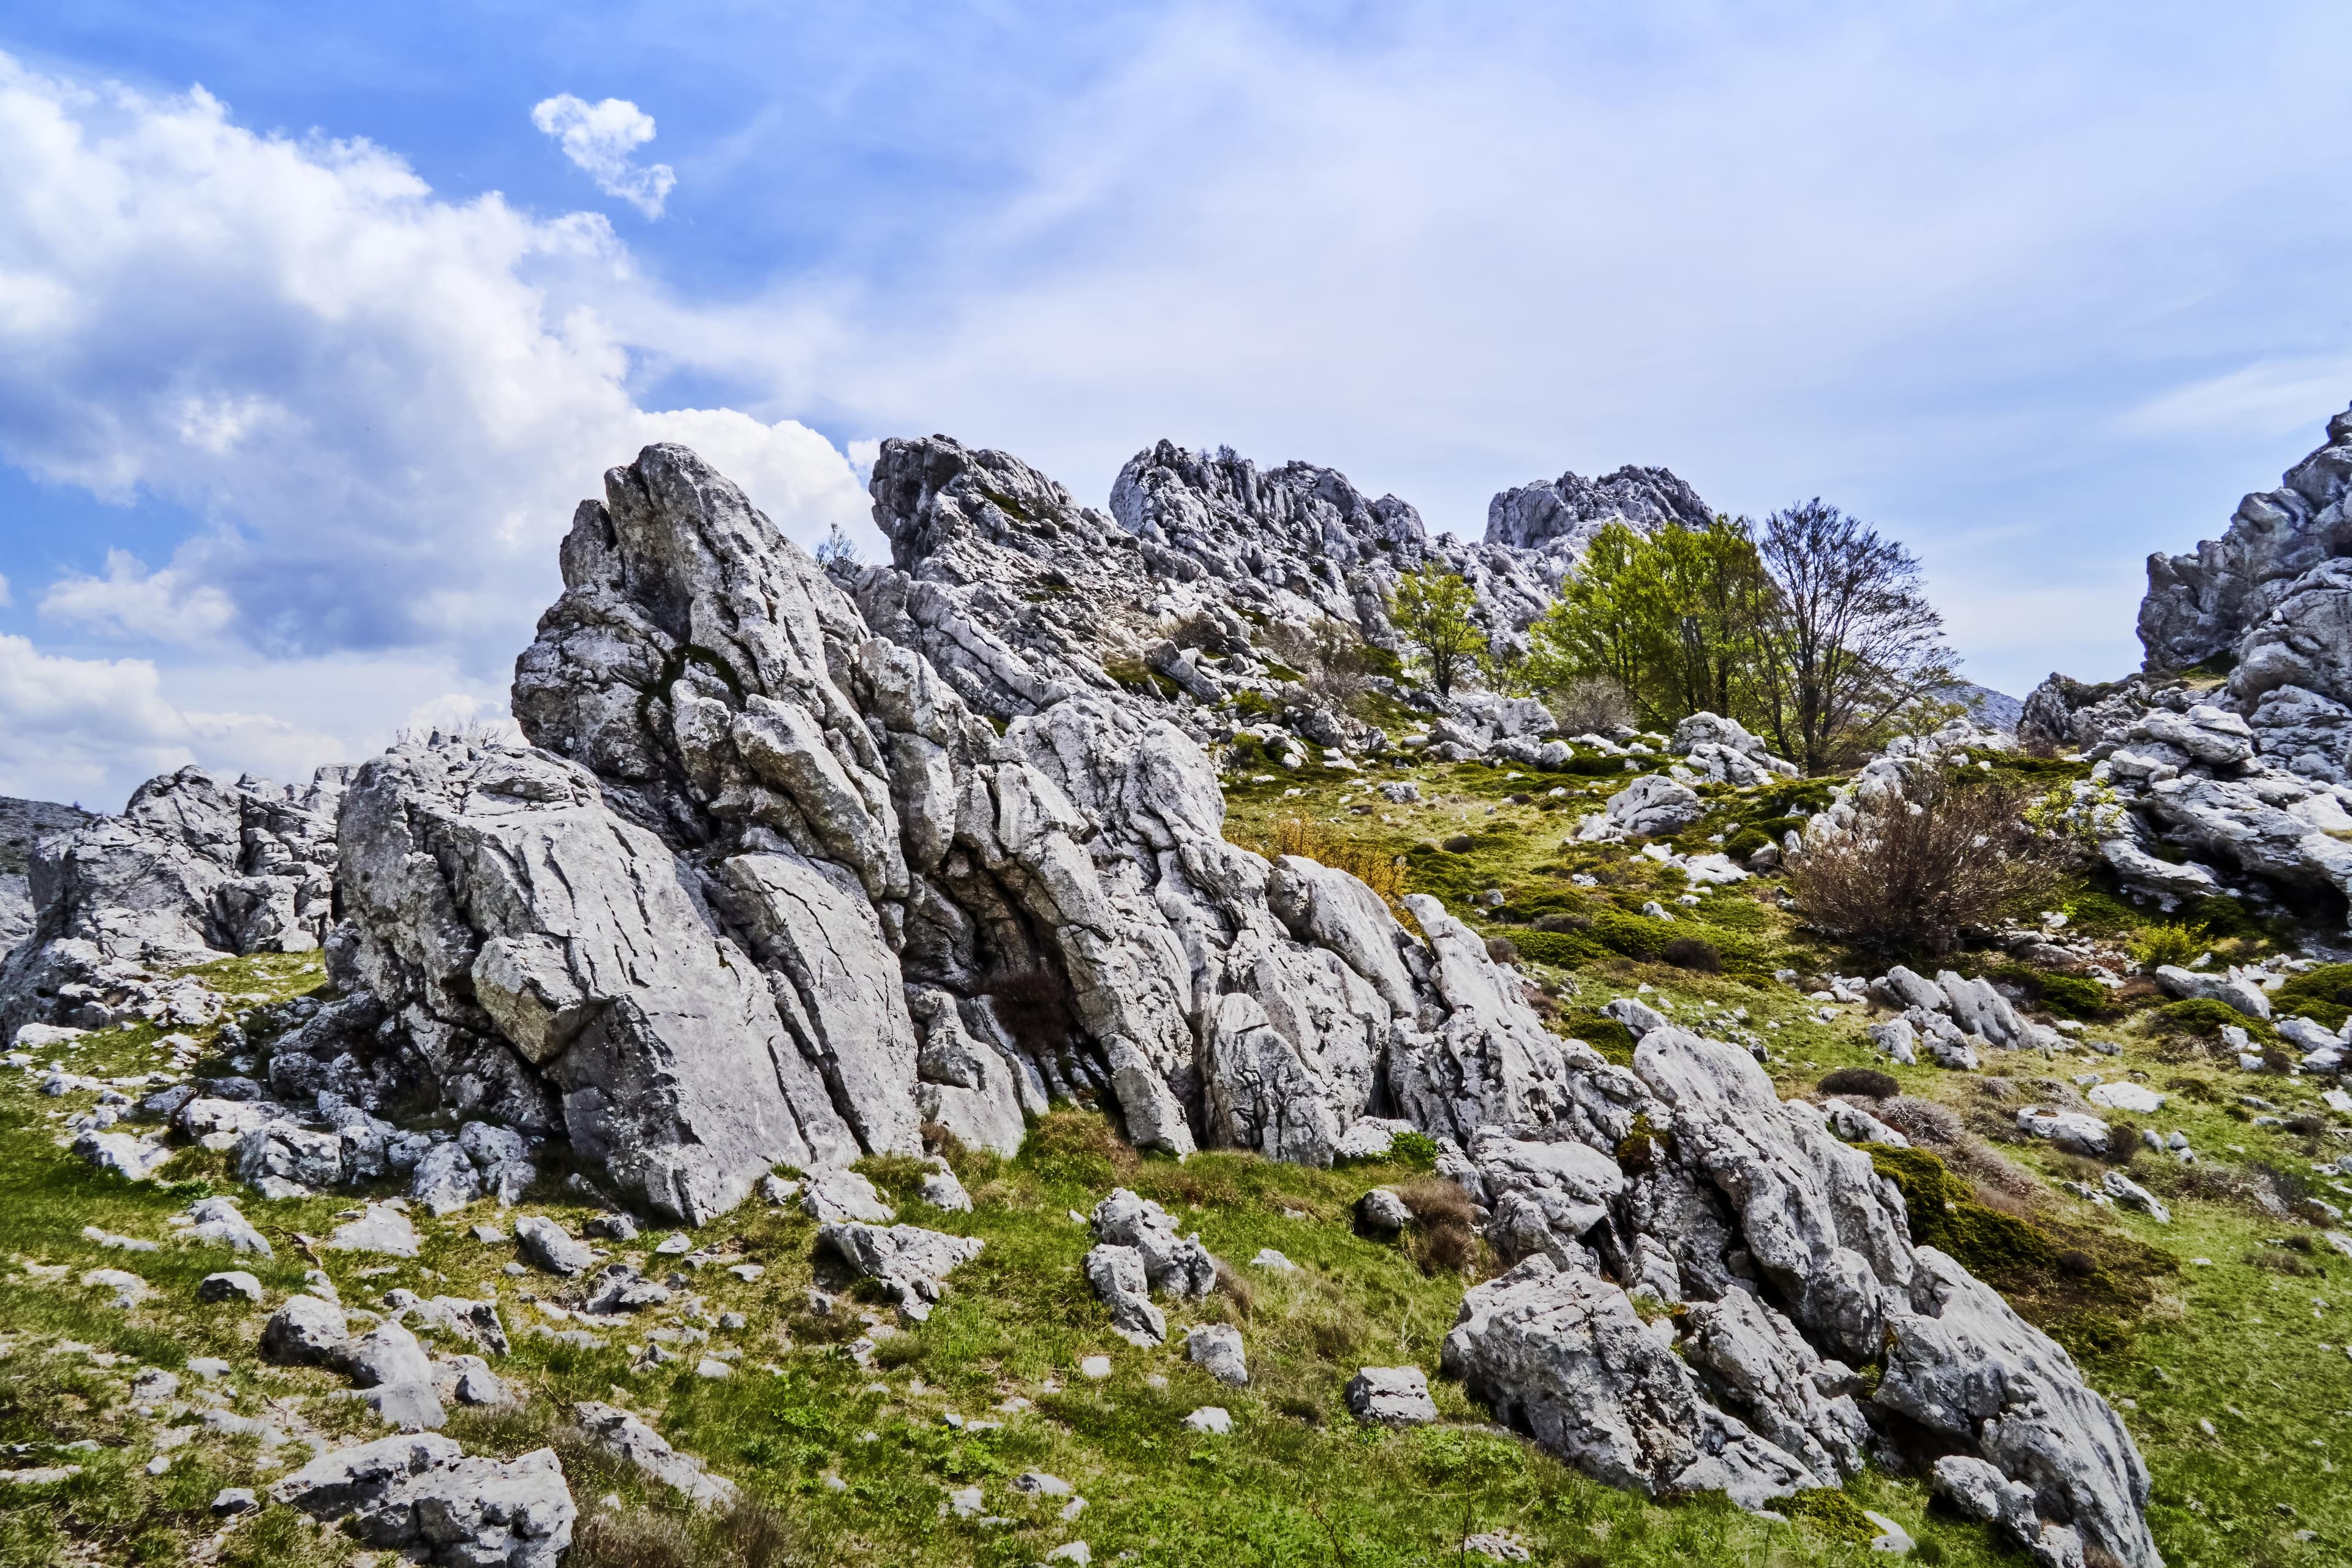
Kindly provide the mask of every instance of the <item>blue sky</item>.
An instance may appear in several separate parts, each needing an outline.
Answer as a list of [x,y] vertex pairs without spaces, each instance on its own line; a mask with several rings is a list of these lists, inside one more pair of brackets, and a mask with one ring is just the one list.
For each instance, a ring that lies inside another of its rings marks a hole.
[[2188,549],[2310,447],[2352,386],[2337,16],[2317,6],[1436,5],[793,5],[283,6],[85,4],[0,20],[0,790],[115,805],[141,777],[184,761],[286,775],[378,745],[400,724],[498,712],[513,658],[555,588],[553,542],[601,470],[654,437],[700,445],[803,540],[863,518],[857,458],[880,437],[940,430],[1023,455],[1099,505],[1121,460],[1159,437],[1328,464],[1416,503],[1433,527],[1475,534],[1494,489],[1560,472],[1663,463],[1734,512],[1823,494],[1915,546],[1975,679],[2020,693],[2053,668],[2105,678],[2137,662],[2130,626],[2149,549]]

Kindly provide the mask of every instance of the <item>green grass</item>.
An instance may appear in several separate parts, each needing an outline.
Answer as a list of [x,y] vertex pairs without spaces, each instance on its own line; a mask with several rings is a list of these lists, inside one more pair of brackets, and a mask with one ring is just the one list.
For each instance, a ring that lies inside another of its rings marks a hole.
[[[469,1239],[482,1208],[419,1226],[425,1247],[413,1262],[319,1253],[349,1306],[372,1306],[391,1288],[499,1297],[517,1349],[497,1370],[529,1396],[509,1412],[453,1411],[449,1431],[474,1451],[507,1455],[553,1443],[584,1512],[577,1568],[627,1563],[1027,1564],[1079,1538],[1100,1563],[1458,1565],[1465,1531],[1512,1530],[1546,1563],[1581,1565],[1864,1563],[1855,1509],[1886,1513],[1919,1539],[1922,1563],[2013,1563],[1984,1531],[1930,1509],[1917,1480],[1874,1471],[1771,1522],[1704,1498],[1656,1503],[1591,1482],[1488,1425],[1488,1415],[1436,1373],[1466,1279],[1417,1267],[1411,1248],[1354,1235],[1349,1209],[1366,1188],[1424,1173],[1432,1150],[1326,1173],[1216,1152],[1179,1163],[1127,1150],[1096,1114],[1073,1107],[1040,1121],[1021,1157],[957,1156],[975,1212],[944,1215],[913,1201],[910,1164],[868,1163],[909,1221],[986,1239],[928,1324],[879,1336],[868,1367],[849,1354],[863,1321],[810,1311],[811,1285],[840,1289],[801,1214],[751,1204],[696,1237],[767,1270],[749,1284],[713,1268],[691,1277],[709,1344],[740,1352],[732,1379],[706,1382],[682,1363],[639,1369],[643,1329],[589,1350],[528,1336],[525,1294],[575,1299],[580,1286],[501,1273],[512,1249]],[[2031,1194],[2000,1190],[1961,1163],[1884,1155],[1922,1237],[1955,1250],[2077,1354],[2094,1385],[2117,1399],[2157,1480],[2152,1522],[2171,1564],[2340,1563],[2352,1552],[2352,1514],[2332,1458],[2352,1433],[2352,1268],[2304,1221],[2263,1213],[2251,1180],[2263,1170],[2338,1205],[2352,1193],[2310,1166],[2342,1151],[2344,1124],[2278,1075],[2243,1073],[2204,1041],[2143,1012],[2090,1025],[2122,1055],[1999,1058],[1981,1074],[1890,1068],[1906,1093],[1945,1103],[1978,1141],[2033,1178]],[[155,1426],[129,1406],[132,1373],[219,1354],[239,1369],[220,1389],[236,1410],[345,1440],[374,1430],[331,1373],[261,1366],[252,1350],[267,1311],[198,1305],[194,1283],[215,1268],[251,1268],[277,1301],[302,1282],[298,1235],[324,1236],[352,1195],[244,1206],[279,1248],[268,1264],[169,1243],[168,1217],[226,1182],[225,1156],[184,1152],[157,1188],[102,1178],[56,1143],[60,1117],[90,1098],[44,1099],[27,1074],[0,1080],[0,1439],[29,1446],[8,1464],[81,1463],[84,1474],[55,1489],[0,1489],[0,1566],[72,1562],[179,1563],[217,1530],[205,1507],[220,1485],[268,1485],[296,1455],[199,1436],[150,1479]],[[1705,1028],[1744,1008],[1783,1094],[1805,1093],[1831,1068],[1876,1064],[1853,1007],[1831,1018],[1769,969],[1862,971],[1798,929],[1766,882],[1676,902],[1684,879],[1622,847],[1571,844],[1572,822],[1624,781],[1462,764],[1412,764],[1424,804],[1392,806],[1359,774],[1311,765],[1228,791],[1236,839],[1297,814],[1408,858],[1410,880],[1490,934],[1510,936],[1547,987],[1553,1027],[1627,1060],[1632,1039],[1597,1010],[1628,994]],[[1174,1324],[1235,1321],[1248,1344],[1250,1387],[1217,1386],[1171,1348],[1138,1351],[1118,1340],[1079,1270],[1089,1234],[1068,1218],[1122,1184],[1159,1199],[1229,1262],[1237,1283],[1200,1303],[1163,1302]],[[2189,1132],[2200,1163],[2138,1152],[2126,1168],[2173,1207],[2171,1227],[2065,1195],[2107,1169],[2016,1139],[2015,1107],[2058,1095],[2082,1071],[2137,1075],[2173,1098],[2158,1115],[2109,1121]],[[565,1413],[583,1397],[625,1404],[743,1487],[753,1506],[728,1518],[690,1514],[670,1493],[578,1443]],[[1365,1430],[1346,1416],[1340,1389],[1362,1364],[1424,1366],[1444,1420],[1420,1432]],[[269,1508],[229,1531],[220,1562],[299,1568],[348,1561],[352,1548]],[[234,960],[207,972],[216,988],[272,1001],[321,985],[317,957]],[[1717,794],[1684,848],[1808,804],[1810,784]],[[152,1028],[110,1032],[62,1055],[78,1072],[113,1078],[162,1065]],[[1645,959],[1658,931],[1703,935],[1745,968],[1705,974]],[[1072,1523],[1006,1485],[1033,1466],[1071,1479],[1090,1506]],[[2089,886],[2068,896],[2078,924],[2130,931],[2147,916]],[[156,1294],[127,1312],[76,1282],[95,1266],[132,1269]],[[576,1226],[586,1215],[550,1173],[524,1205]],[[81,1238],[82,1226],[167,1241],[156,1254],[107,1252]],[[1189,1435],[1181,1416],[1206,1403],[1233,1411],[1230,1437]],[[977,1484],[993,1525],[945,1511],[948,1492]],[[663,1273],[656,1229],[619,1252]],[[1300,1265],[1295,1275],[1249,1266],[1269,1246]],[[1471,910],[1470,893],[1504,889],[1504,910]],[[1653,898],[1678,914],[1671,927],[1634,912]],[[887,1310],[853,1289],[850,1304],[888,1328]],[[1078,1374],[1092,1353],[1113,1358],[1107,1381]],[[1465,854],[1416,848],[1466,832]],[[1550,915],[1590,923],[1537,931]]]

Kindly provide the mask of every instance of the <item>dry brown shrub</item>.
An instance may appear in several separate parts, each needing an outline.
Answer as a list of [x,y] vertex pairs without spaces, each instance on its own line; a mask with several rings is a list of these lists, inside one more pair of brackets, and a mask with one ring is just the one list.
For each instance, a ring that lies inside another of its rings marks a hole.
[[1357,877],[1396,910],[1406,889],[1406,870],[1397,856],[1375,846],[1332,833],[1322,824],[1297,816],[1277,820],[1271,838],[1246,846],[1269,858],[1295,855]]
[[1997,784],[1953,785],[1937,773],[1917,769],[1906,777],[1904,795],[1889,791],[1862,801],[1849,830],[1809,847],[1789,866],[1786,881],[1811,922],[1864,947],[1892,952],[1944,953],[1958,948],[1963,929],[1990,925],[2012,908],[2047,900],[2066,865],[2067,850],[2027,826],[2022,815],[2036,800],[2032,793]]
[[1476,1263],[1483,1246],[1475,1231],[1475,1209],[1470,1197],[1456,1182],[1442,1177],[1424,1175],[1393,1188],[1417,1223],[1405,1240],[1408,1252],[1426,1272],[1462,1271]]
[[1876,1111],[1880,1119],[1916,1142],[1939,1150],[1956,1145],[1963,1135],[1958,1116],[1939,1103],[1916,1097],[1900,1096],[1887,1100]]
[[680,1521],[667,1516],[600,1508],[578,1521],[567,1561],[574,1568],[697,1568],[696,1544]]

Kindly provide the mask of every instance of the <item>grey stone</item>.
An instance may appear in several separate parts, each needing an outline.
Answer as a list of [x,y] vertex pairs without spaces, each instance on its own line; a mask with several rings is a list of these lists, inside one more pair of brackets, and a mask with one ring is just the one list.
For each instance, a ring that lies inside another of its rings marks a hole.
[[418,1256],[420,1245],[415,1231],[404,1213],[383,1205],[368,1204],[362,1216],[341,1225],[321,1244],[330,1249],[410,1258]]
[[856,1222],[887,1225],[895,1219],[895,1213],[864,1175],[846,1170],[818,1171],[804,1181],[800,1201],[804,1212],[824,1224]]
[[248,1271],[234,1270],[208,1274],[199,1284],[197,1293],[199,1300],[216,1302],[239,1300],[257,1305],[265,1299],[263,1288],[257,1279]]
[[2201,973],[2174,965],[2163,965],[2154,971],[2154,977],[2168,993],[2185,999],[2206,999],[2221,1001],[2246,1016],[2266,1020],[2272,1016],[2269,997],[2234,968],[2220,974]]
[[1653,1495],[1717,1489],[1748,1509],[1831,1481],[1702,1399],[1693,1372],[1640,1322],[1622,1292],[1581,1269],[1562,1270],[1538,1254],[1466,1293],[1459,1322],[1444,1342],[1444,1366],[1512,1426],[1529,1431],[1546,1448],[1602,1481]]
[[1236,1387],[1247,1385],[1249,1380],[1244,1346],[1239,1331],[1225,1323],[1195,1327],[1188,1331],[1186,1344],[1187,1359],[1200,1366],[1219,1382]]
[[1151,1289],[1181,1298],[1204,1298],[1216,1283],[1215,1262],[1196,1237],[1180,1237],[1175,1221],[1158,1204],[1120,1187],[1097,1205],[1089,1221],[1097,1239],[1111,1246],[1134,1248],[1141,1258]]
[[2047,1140],[2072,1152],[2095,1158],[2104,1155],[2109,1147],[2109,1124],[2085,1112],[2062,1110],[2038,1106],[2026,1106],[2018,1110],[2015,1122],[2020,1131],[2031,1136]]
[[543,1447],[506,1461],[467,1456],[456,1441],[435,1434],[393,1437],[323,1454],[270,1488],[272,1500],[325,1521],[340,1521],[362,1543],[450,1568],[555,1568],[570,1544],[577,1510],[554,1450]]
[[1114,1330],[1139,1344],[1158,1344],[1166,1339],[1165,1315],[1150,1300],[1150,1285],[1141,1253],[1133,1247],[1098,1244],[1087,1252],[1084,1267],[1088,1281],[1110,1310]]
[[282,1364],[310,1365],[337,1365],[349,1342],[349,1331],[341,1308],[310,1294],[290,1295],[266,1324],[258,1344],[263,1359]]
[[735,1482],[709,1472],[701,1459],[677,1452],[660,1435],[633,1414],[597,1402],[582,1402],[573,1407],[578,1425],[590,1442],[630,1464],[698,1504],[722,1508],[731,1506],[739,1493]]
[[1622,833],[1647,837],[1667,837],[1699,821],[1706,815],[1706,805],[1690,788],[1661,774],[1644,774],[1609,798],[1605,814],[1610,824]]
[[886,1228],[854,1221],[820,1226],[819,1244],[830,1247],[864,1276],[876,1279],[898,1297],[902,1313],[918,1321],[927,1318],[932,1305],[940,1299],[946,1275],[983,1250],[981,1238],[955,1237],[901,1224]]
[[517,1219],[514,1229],[517,1242],[526,1259],[547,1271],[567,1276],[579,1274],[593,1264],[595,1255],[587,1245],[572,1237],[554,1222],[533,1215]]
[[1355,1211],[1359,1222],[1368,1232],[1381,1236],[1395,1236],[1412,1221],[1412,1213],[1393,1190],[1384,1187],[1371,1189],[1357,1201]]
[[1344,1396],[1348,1408],[1358,1419],[1390,1426],[1433,1425],[1438,1417],[1423,1370],[1417,1366],[1399,1367],[1362,1367],[1345,1387]]
[[220,1246],[268,1258],[275,1256],[270,1243],[242,1214],[234,1198],[212,1196],[194,1203],[173,1225],[184,1226],[184,1239],[200,1244]]
[[1074,1495],[1075,1488],[1066,1479],[1040,1470],[1031,1469],[1021,1473],[1009,1483],[1013,1490],[1028,1495],[1050,1498],[1062,1498]]

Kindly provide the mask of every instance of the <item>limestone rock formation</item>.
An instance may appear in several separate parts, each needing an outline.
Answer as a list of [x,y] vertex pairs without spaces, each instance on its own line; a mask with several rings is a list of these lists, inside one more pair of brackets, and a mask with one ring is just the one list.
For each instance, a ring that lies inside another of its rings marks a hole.
[[346,769],[320,769],[309,789],[299,791],[247,776],[229,784],[191,766],[141,785],[120,817],[104,817],[49,837],[28,831],[23,853],[33,914],[28,929],[0,968],[0,1040],[30,1022],[98,1028],[140,1019],[172,1025],[209,1022],[219,1005],[198,986],[171,980],[168,971],[242,952],[312,951],[332,925],[335,815]]
[[1586,479],[1570,471],[1548,483],[1538,482],[1502,491],[1490,500],[1485,537],[1488,543],[1532,549],[1562,542],[1580,555],[1593,536],[1613,521],[1645,534],[1665,526],[1706,528],[1715,515],[1692,488],[1667,469],[1628,465],[1600,479]]
[[[843,1168],[864,1153],[917,1153],[924,1119],[1009,1153],[1029,1114],[1070,1096],[1115,1110],[1134,1142],[1176,1154],[1224,1146],[1318,1165],[1417,1128],[1515,1268],[1471,1292],[1445,1353],[1474,1391],[1571,1462],[1646,1491],[1721,1489],[1751,1507],[1850,1474],[1865,1436],[1982,1457],[2046,1518],[2135,1568],[2154,1568],[2137,1453],[2069,1361],[1947,1258],[1912,1244],[1900,1196],[1847,1136],[1874,1137],[1869,1117],[1782,1102],[1750,1055],[1632,1005],[1612,1009],[1640,1038],[1629,1068],[1543,1026],[1518,976],[1433,897],[1408,897],[1409,929],[1361,881],[1300,857],[1268,860],[1226,842],[1202,692],[1278,689],[1255,663],[1242,611],[1287,623],[1344,618],[1380,643],[1379,591],[1402,564],[1433,556],[1476,574],[1491,634],[1507,637],[1570,545],[1430,542],[1402,503],[1368,500],[1330,472],[1156,448],[1130,464],[1106,514],[1015,459],[940,438],[884,444],[872,486],[891,564],[821,569],[690,450],[650,446],[578,510],[562,547],[563,590],[518,664],[512,703],[524,742],[473,735],[406,741],[349,778],[330,852],[339,923],[322,936],[340,999],[284,1016],[262,1066],[172,1104],[184,1134],[236,1152],[240,1173],[274,1194],[402,1173],[432,1208],[520,1189],[541,1142],[562,1139],[612,1199],[698,1224],[796,1166],[829,1246],[920,1314],[978,1243],[904,1226]],[[251,859],[211,855],[247,799],[184,778],[124,818],[170,878],[142,905],[135,878],[107,872],[130,915],[45,897],[38,953],[69,940],[207,952],[209,899]],[[1097,1205],[1087,1275],[1132,1337],[1165,1336],[1152,1291],[1195,1300],[1216,1287],[1219,1264],[1159,1206],[1123,1188]],[[269,1342],[431,1397],[396,1321],[355,1349],[339,1318],[293,1305]],[[2022,1038],[2013,1010],[1956,976],[1917,977],[1914,1035]],[[592,1436],[710,1501],[725,1488],[618,1410],[581,1407]],[[1693,778],[1779,773],[1752,736],[1717,721],[1682,738]],[[1449,717],[1460,747],[1549,746],[1542,714],[1498,699]],[[1700,804],[1686,784],[1651,777],[1621,797],[1617,831],[1657,832]],[[2199,768],[2248,737],[2184,708],[2149,731]],[[1898,788],[1904,765],[2001,739],[1966,722],[1893,756],[1857,788]],[[530,1257],[569,1276],[590,1269],[594,1251],[547,1221],[515,1226]],[[58,865],[125,866],[104,823],[73,836]],[[652,1286],[629,1270],[590,1284],[599,1311],[628,1311]],[[415,1131],[383,1119],[420,1102],[459,1115]]]

